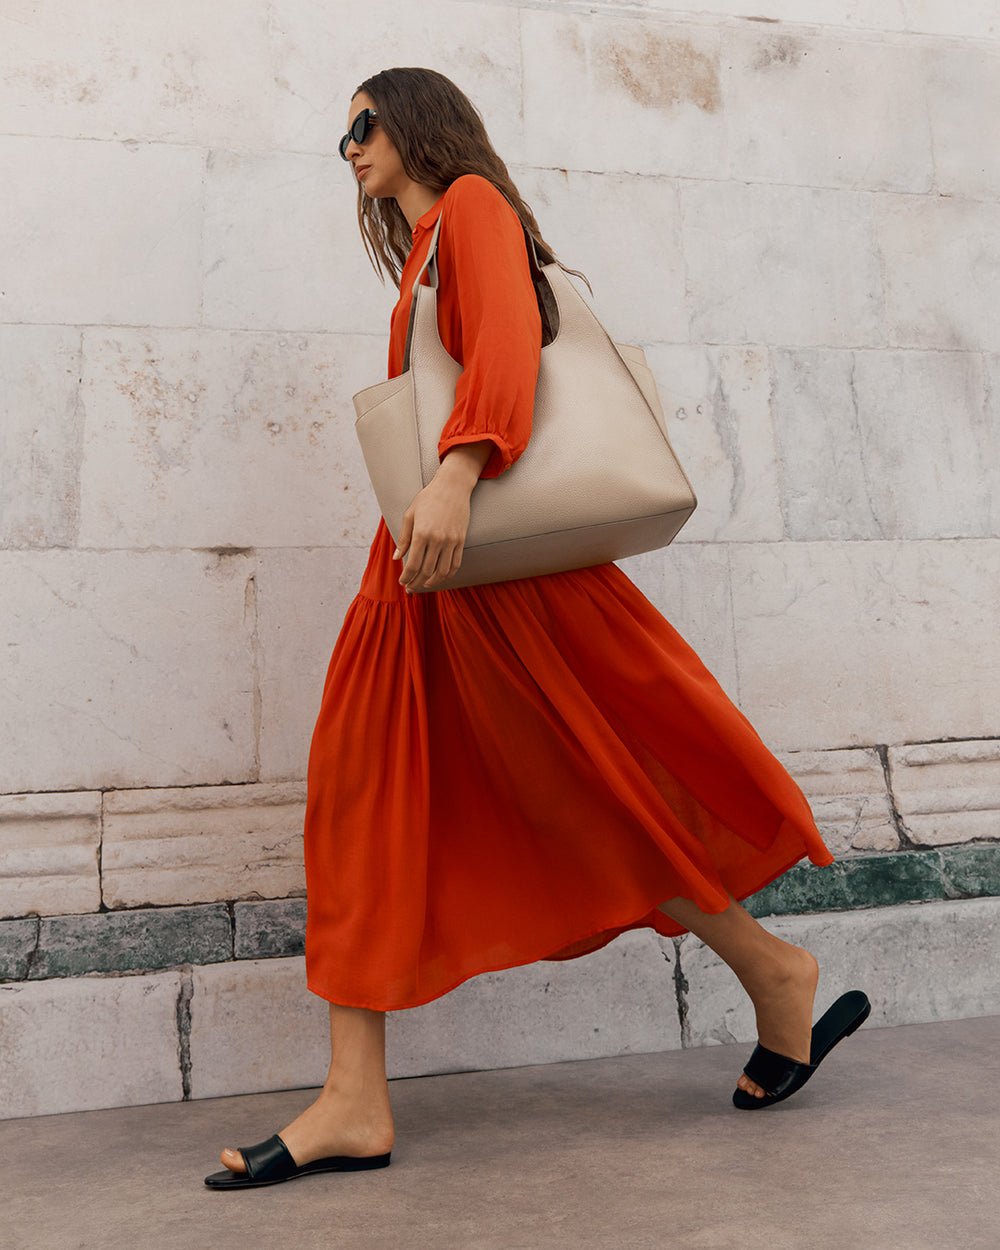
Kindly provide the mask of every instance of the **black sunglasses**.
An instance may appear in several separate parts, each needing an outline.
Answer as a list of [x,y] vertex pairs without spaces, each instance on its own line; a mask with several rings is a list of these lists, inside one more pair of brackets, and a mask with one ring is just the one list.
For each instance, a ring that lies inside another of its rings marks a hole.
[[348,133],[344,135],[339,144],[339,153],[345,161],[349,159],[347,155],[347,149],[351,141],[358,145],[364,142],[372,126],[377,121],[377,115],[374,110],[366,108],[362,110],[352,122]]

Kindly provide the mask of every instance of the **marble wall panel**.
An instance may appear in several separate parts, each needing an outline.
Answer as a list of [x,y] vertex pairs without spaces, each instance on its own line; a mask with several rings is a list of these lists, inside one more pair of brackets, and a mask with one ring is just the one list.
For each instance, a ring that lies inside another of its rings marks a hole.
[[695,491],[699,505],[678,536],[679,543],[703,540],[759,541],[778,540],[784,535],[780,505],[777,455],[770,400],[771,382],[768,350],[761,346],[728,348],[653,344],[644,349],[664,407],[671,444]]
[[777,185],[691,181],[681,184],[682,243],[687,272],[687,297],[691,315],[691,337],[698,341],[729,343],[761,342],[776,345],[875,346],[883,343],[881,278],[870,196],[853,192]]
[[546,169],[516,169],[511,172],[522,194],[534,211],[543,235],[565,265],[583,272],[592,284],[593,296],[578,282],[579,288],[612,338],[625,343],[685,343],[689,340],[684,273],[675,184],[668,179],[614,174],[605,175]]
[[304,785],[296,783],[280,785],[211,786],[160,790],[113,791],[105,795],[102,882],[105,903],[111,908],[242,899],[277,898],[304,893],[302,834],[305,794]]
[[723,27],[722,57],[732,176],[755,181],[922,192],[929,191],[934,174],[926,109],[923,46],[911,42],[901,45],[839,32],[835,38],[827,33],[768,24],[742,23]]
[[944,196],[926,197],[885,195],[874,198],[878,235],[885,268],[886,316],[890,344],[905,347],[997,351],[1000,345],[1000,205]]
[[177,0],[169,5],[136,5],[130,0],[84,0],[68,8],[11,0],[4,5],[5,36],[0,48],[0,112],[15,133],[110,139],[153,139],[178,143],[219,142],[255,147],[273,142],[273,87],[270,66],[267,5],[261,0],[217,0],[209,7],[196,0]]
[[259,552],[256,578],[258,602],[258,639],[260,662],[260,764],[262,780],[304,778],[312,734],[322,695],[326,670],[347,609],[357,593],[368,558],[368,547]]
[[99,547],[321,546],[369,541],[379,519],[354,427],[353,391],[385,375],[385,342],[379,337],[259,333],[204,330],[147,330],[85,331],[83,399],[86,429],[80,478],[82,543]]
[[0,315],[3,321],[43,323],[112,323],[170,325],[191,324],[199,317],[204,154],[194,147],[132,142],[109,142],[15,135],[0,138],[0,218],[4,223],[5,243],[18,263],[5,263]]
[[0,776],[8,792],[156,785],[190,785],[245,780],[254,767],[252,621],[245,620],[247,583],[253,569],[251,560],[237,552],[0,552],[0,634],[5,640],[5,716],[0,729]]
[[525,145],[527,163],[544,167],[724,178],[726,171],[726,133],[717,26],[671,22],[650,14],[642,18],[572,11],[565,5],[520,10],[524,82]]
[[[367,259],[355,216],[356,191],[352,174],[337,155],[212,150],[206,157],[203,321],[214,327],[385,334],[396,293],[390,282],[382,288]],[[346,123],[338,117],[335,129],[338,141]],[[384,365],[372,381],[384,378]]]
[[484,1069],[675,1049],[681,1045],[674,984],[674,943],[658,939],[650,931],[633,931],[593,954],[571,961],[542,962],[475,977],[445,997],[409,1011],[391,1013],[387,1021],[387,1047],[392,1077]]
[[975,44],[940,43],[925,51],[927,66],[927,107],[933,138],[937,189],[942,193],[994,201],[1000,196],[1000,173],[982,138],[983,119],[1000,115],[1000,47]]
[[990,446],[987,464],[987,474],[991,499],[991,533],[1000,533],[1000,355],[987,355],[985,359],[986,369],[986,409]]
[[[765,22],[800,23],[812,26],[828,26],[877,31],[951,35],[985,39],[1000,38],[1000,19],[993,0],[964,0],[959,5],[952,0],[907,0],[903,5],[897,0],[785,0],[757,0],[753,6],[753,16],[748,16],[746,0],[701,0],[697,7],[698,18],[733,17],[749,23]],[[677,7],[675,0],[643,0],[650,9],[665,9],[672,13]],[[607,0],[612,5],[634,6],[630,0]]]
[[995,474],[995,447],[984,408],[985,380],[981,355],[968,352],[844,352],[818,350],[774,351],[774,417],[778,440],[783,504],[788,536],[797,540],[988,536],[993,531],[991,475]]
[[200,1098],[323,1085],[330,1061],[329,1011],[326,1002],[307,990],[303,957],[292,957],[203,966],[192,969],[193,987],[190,1008],[191,1097]]
[[742,707],[769,744],[778,749],[810,749],[904,741],[994,736],[1000,691],[1000,658],[996,646],[996,587],[1000,582],[1000,541],[967,539],[961,543],[920,541],[851,543],[735,544],[731,546],[735,627]]
[[1000,741],[984,741],[932,743],[889,748],[889,760],[896,804],[908,836],[917,845],[945,845],[981,839],[1000,840]]
[[723,545],[675,543],[663,550],[646,553],[620,561],[619,566],[695,651],[733,701],[738,701],[739,689],[727,548]]
[[[764,918],[763,926],[784,940],[811,950],[820,964],[815,1018],[848,989],[861,988],[872,1002],[871,1027],[983,1016],[1000,1013],[1000,980],[995,976],[1000,956],[1000,900],[993,898],[913,904],[834,914]],[[731,971],[704,945],[688,935],[681,945],[680,964],[689,988],[686,995],[690,1046],[753,1041],[756,1037],[753,1007]]]
[[[673,978],[674,945],[641,931],[624,935],[603,950],[574,961],[540,963],[475,977],[445,997],[418,1008],[390,1013],[387,1020],[387,1067],[390,1078],[679,1049],[680,1037]],[[327,1003],[307,991],[302,957],[210,965],[194,969],[191,1008],[191,1090],[195,1098],[318,1085],[325,1079],[330,1054]]]
[[323,0],[273,0],[268,4],[275,87],[272,113],[279,147],[336,154],[337,145],[346,128],[351,94],[360,83],[388,66],[427,66],[445,74],[467,93],[482,114],[493,143],[505,162],[521,159],[522,112],[518,104],[521,90],[521,56],[516,6],[451,0],[422,0],[421,5],[401,4],[396,0],[371,0],[360,22],[348,7]]
[[899,845],[899,836],[894,823],[890,797],[881,758],[873,748],[850,750],[783,752],[780,758],[807,798],[824,841],[835,856],[861,850],[896,850]]
[[97,911],[101,901],[98,858],[101,835],[101,793],[76,793],[0,795],[0,916],[53,915]]
[[78,383],[81,361],[80,332],[66,327],[7,325],[0,340],[0,547],[43,547],[72,545],[77,531],[79,505],[78,472],[83,417],[78,402]]
[[10,1118],[181,1100],[182,1092],[177,1026],[177,1005],[182,977],[176,971],[134,977],[72,978],[0,986],[0,1118]]

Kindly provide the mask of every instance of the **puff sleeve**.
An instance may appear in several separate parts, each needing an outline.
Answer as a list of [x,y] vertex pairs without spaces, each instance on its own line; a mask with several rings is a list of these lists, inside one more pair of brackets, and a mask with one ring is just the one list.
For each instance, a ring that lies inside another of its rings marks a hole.
[[440,283],[439,316],[443,340],[464,368],[456,387],[455,406],[442,431],[437,450],[441,459],[457,444],[489,440],[495,445],[480,477],[496,477],[519,457],[529,441],[541,346],[541,325],[521,223],[510,205],[487,179],[467,174],[452,184],[443,201],[439,261]]

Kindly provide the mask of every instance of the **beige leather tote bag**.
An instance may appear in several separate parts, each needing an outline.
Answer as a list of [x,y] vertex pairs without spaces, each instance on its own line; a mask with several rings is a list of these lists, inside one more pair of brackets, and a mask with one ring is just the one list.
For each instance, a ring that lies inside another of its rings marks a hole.
[[[614,343],[558,263],[539,265],[532,238],[526,232],[536,290],[550,340],[542,348],[530,440],[519,459],[497,478],[478,481],[472,493],[470,523],[459,572],[429,592],[536,576],[610,562],[669,544],[696,507],[696,497],[671,448],[653,377],[639,348]],[[438,440],[453,409],[456,383],[463,369],[446,351],[439,337],[436,309],[438,218],[426,261],[414,284],[403,374],[355,394],[356,430],[379,506],[393,539],[398,541],[405,509],[439,469]]]

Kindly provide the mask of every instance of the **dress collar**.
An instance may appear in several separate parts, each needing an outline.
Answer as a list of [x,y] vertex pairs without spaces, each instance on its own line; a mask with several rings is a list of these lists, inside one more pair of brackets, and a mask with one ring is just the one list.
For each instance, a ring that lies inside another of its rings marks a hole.
[[442,194],[431,208],[426,211],[418,220],[412,232],[412,237],[415,239],[420,232],[433,228],[441,214],[443,207],[443,201],[445,193]]

